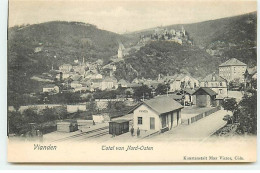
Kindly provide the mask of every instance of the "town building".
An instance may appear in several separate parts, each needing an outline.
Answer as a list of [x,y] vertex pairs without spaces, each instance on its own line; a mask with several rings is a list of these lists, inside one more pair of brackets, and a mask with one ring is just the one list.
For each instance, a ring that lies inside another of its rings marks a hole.
[[244,63],[234,58],[233,58],[219,65],[219,76],[220,76],[227,80],[228,82],[236,80],[239,80],[240,83],[244,82],[244,74],[247,68],[247,65]]
[[63,72],[64,73],[70,72],[72,68],[73,68],[71,64],[64,64],[59,67],[59,71]]
[[218,95],[217,94],[217,99],[222,99],[228,96],[227,83],[227,81],[222,77],[221,77],[218,75],[214,73],[212,74],[210,74],[206,76],[206,77],[201,80],[200,85],[200,86],[205,88],[209,88],[216,92]]
[[170,88],[169,92],[173,92],[177,90],[180,90],[184,88],[188,88],[192,89],[200,87],[199,86],[199,82],[198,80],[194,78],[189,75],[185,74],[177,74],[168,79],[168,77],[166,77],[167,79],[167,81],[165,82],[169,83],[170,87]]
[[134,129],[140,128],[138,129],[142,130],[154,130],[163,132],[171,129],[181,124],[181,110],[183,107],[181,104],[174,100],[170,97],[164,96],[158,96],[158,97],[148,100],[145,101],[140,104],[132,110],[134,114],[133,119]]
[[82,84],[78,81],[72,81],[70,85],[72,86],[70,87],[75,89],[76,88],[81,88],[82,86]]
[[45,85],[43,88],[43,92],[46,93],[52,93],[50,92],[55,93],[59,93],[59,87],[53,84],[47,84],[49,85]]
[[117,89],[118,88],[117,79],[113,77],[106,77],[101,83],[101,90],[106,90]]
[[89,79],[90,87],[89,85],[90,91],[94,91],[96,89],[100,89],[101,91],[102,85],[102,79],[91,79],[90,81]]
[[78,125],[76,121],[74,120],[65,120],[67,121],[57,122],[57,131],[60,132],[68,132],[66,133],[70,132],[73,132],[78,130]]
[[211,89],[210,88],[200,87],[200,88],[196,90],[196,91],[192,94],[196,96],[196,106],[201,107],[209,107],[216,106],[216,97],[217,93]]
[[121,79],[120,81],[119,79],[118,86],[119,86],[123,88],[127,88],[130,83],[123,79]]

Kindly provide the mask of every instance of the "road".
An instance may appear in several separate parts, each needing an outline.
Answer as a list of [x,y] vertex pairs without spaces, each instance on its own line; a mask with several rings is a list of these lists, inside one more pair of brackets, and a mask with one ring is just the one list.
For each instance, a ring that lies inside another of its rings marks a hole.
[[220,110],[200,120],[189,125],[183,125],[183,124],[171,130],[153,137],[144,140],[151,141],[157,141],[155,142],[162,141],[183,141],[181,140],[188,141],[201,141],[206,139],[207,138],[216,131],[222,127],[226,124],[226,121],[223,121],[223,117],[228,114],[232,114],[231,113],[224,110]]

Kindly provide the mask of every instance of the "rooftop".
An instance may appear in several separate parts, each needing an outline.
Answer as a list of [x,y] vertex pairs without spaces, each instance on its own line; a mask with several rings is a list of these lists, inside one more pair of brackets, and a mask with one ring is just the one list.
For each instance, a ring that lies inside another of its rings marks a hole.
[[226,80],[218,75],[214,73],[207,75],[206,77],[201,80],[201,81],[206,82],[225,82]]
[[200,87],[200,88],[196,90],[193,94],[194,96],[197,92],[202,91],[203,91],[207,93],[208,95],[213,96],[217,95],[217,93],[211,89],[209,88],[204,87]]
[[180,109],[184,108],[183,107],[183,106],[172,98],[167,96],[161,96],[148,100],[147,100],[142,103],[148,106],[148,107],[152,109],[159,114],[161,114],[169,112]]
[[[168,94],[168,98],[169,97],[175,100],[181,100],[183,96],[181,95],[179,95],[175,93],[171,94]],[[160,97],[164,96],[165,98],[165,95],[161,95],[156,97]]]
[[110,77],[109,76],[105,77],[106,78],[102,81],[105,82],[117,82],[117,79],[114,77]]
[[42,88],[53,88],[57,85],[54,84],[47,84]]
[[185,87],[184,91],[189,94],[191,95],[196,91],[194,89],[186,88]]
[[132,120],[126,119],[117,119],[119,120],[114,120],[109,122],[121,123],[128,122]]
[[246,64],[234,58],[233,58],[231,59],[230,59],[223,63],[219,65],[219,67],[224,66],[246,66]]

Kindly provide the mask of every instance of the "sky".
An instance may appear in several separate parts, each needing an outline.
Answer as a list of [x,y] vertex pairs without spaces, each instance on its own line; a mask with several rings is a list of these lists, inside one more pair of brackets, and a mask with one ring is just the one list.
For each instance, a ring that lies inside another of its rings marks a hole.
[[238,15],[252,12],[257,10],[257,4],[256,0],[149,0],[125,0],[123,1],[101,0],[23,0],[9,0],[9,27],[25,24],[34,24],[52,21],[75,21],[93,24],[102,29],[118,33],[122,33],[136,31],[161,26],[165,26],[175,24],[180,24],[193,23]]

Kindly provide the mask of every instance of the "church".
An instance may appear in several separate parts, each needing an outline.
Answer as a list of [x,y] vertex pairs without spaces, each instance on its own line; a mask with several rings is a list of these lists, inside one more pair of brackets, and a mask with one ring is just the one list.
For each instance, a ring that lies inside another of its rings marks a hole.
[[118,59],[123,59],[123,58],[125,54],[124,51],[125,53],[125,48],[123,44],[121,43],[119,43],[118,54]]

